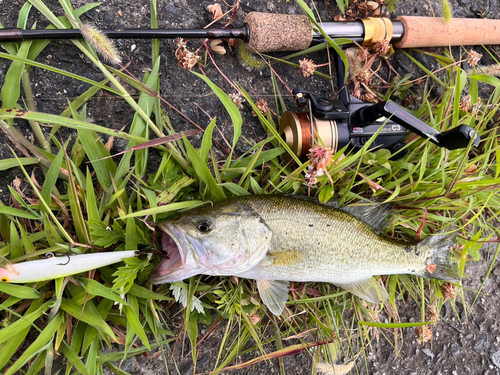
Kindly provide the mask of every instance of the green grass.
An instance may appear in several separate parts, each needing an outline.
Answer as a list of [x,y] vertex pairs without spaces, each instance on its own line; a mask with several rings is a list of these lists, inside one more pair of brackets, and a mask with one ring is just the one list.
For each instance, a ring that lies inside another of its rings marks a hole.
[[[99,250],[153,249],[153,237],[148,222],[160,222],[176,212],[236,195],[289,193],[307,195],[303,174],[307,163],[295,169],[282,165],[276,157],[290,151],[275,130],[276,117],[259,115],[258,120],[270,137],[252,147],[245,155],[233,155],[233,148],[241,138],[242,117],[238,109],[210,77],[197,73],[200,84],[207,84],[227,110],[235,131],[228,157],[216,160],[211,137],[217,120],[207,123],[200,149],[196,149],[185,135],[166,139],[153,145],[161,154],[161,164],[155,174],[147,174],[150,148],[139,146],[153,139],[175,134],[159,95],[159,43],[153,43],[151,68],[138,83],[125,72],[102,64],[90,43],[73,41],[106,77],[101,83],[33,61],[47,44],[46,40],[3,45],[8,53],[0,53],[0,58],[12,61],[1,92],[4,108],[0,109],[0,126],[29,151],[30,155],[0,160],[0,171],[19,166],[31,187],[24,193],[10,189],[16,207],[0,206],[0,265],[25,260],[34,260],[44,253],[87,252]],[[169,362],[169,343],[182,339],[183,332],[171,329],[162,318],[164,302],[184,297],[189,308],[182,310],[183,327],[192,346],[191,356],[196,363],[200,324],[225,331],[213,369],[216,373],[233,364],[239,355],[250,354],[255,360],[235,367],[239,368],[272,358],[279,358],[281,374],[287,373],[282,357],[315,346],[310,358],[316,366],[352,361],[359,356],[366,359],[373,338],[382,335],[398,350],[398,336],[408,323],[400,323],[396,309],[410,297],[420,306],[421,322],[409,325],[427,324],[425,313],[428,304],[441,308],[444,303],[439,281],[401,275],[382,277],[391,297],[379,311],[333,285],[320,283],[295,283],[283,318],[275,319],[260,302],[254,281],[196,277],[171,285],[152,286],[146,278],[159,257],[147,259],[131,259],[117,271],[108,266],[83,276],[36,283],[24,286],[0,283],[0,371],[11,375],[22,369],[28,374],[49,373],[56,353],[65,357],[66,373],[102,373],[104,367],[125,375],[118,367],[121,360],[148,350],[161,351]],[[500,209],[500,151],[496,123],[500,92],[497,79],[474,70],[472,77],[459,68],[448,51],[432,54],[444,68],[440,76],[420,66],[429,78],[425,86],[413,87],[407,77],[394,79],[388,92],[401,98],[418,94],[422,99],[415,114],[442,131],[464,123],[474,127],[482,137],[481,147],[452,151],[443,150],[418,137],[408,136],[408,156],[393,162],[385,150],[363,150],[336,161],[329,171],[334,183],[322,176],[311,192],[322,201],[333,200],[344,202],[367,198],[390,202],[397,207],[397,216],[386,234],[399,238],[424,237],[443,228],[457,226],[460,247],[453,253],[459,272],[463,276],[467,260],[480,260],[480,244],[499,231],[495,227]],[[37,113],[32,110],[27,70],[34,66],[92,84],[92,88],[68,104],[68,109],[59,114]],[[126,131],[116,131],[87,122],[85,104],[100,88],[123,99],[136,114]],[[473,113],[459,110],[460,98],[468,89],[473,104],[479,103],[479,84],[492,86],[491,97],[481,102],[483,110]],[[126,139],[128,152],[111,159],[98,134]],[[28,120],[42,148],[37,148],[12,126],[15,118]],[[57,27],[71,27],[66,17],[57,18],[40,0],[30,2]],[[59,128],[71,128],[79,135],[72,147],[61,143],[57,133]],[[38,164],[46,176],[38,187],[25,167]],[[60,0],[66,13],[76,20],[94,4],[73,11],[68,0]],[[276,90],[276,107],[282,112],[279,78],[273,74],[268,84]],[[125,80],[141,91],[135,101],[121,84]],[[30,6],[25,6],[19,15],[19,26],[26,25]],[[45,139],[39,124],[51,124],[53,137]],[[430,95],[432,85],[442,86],[442,97],[435,98]],[[248,88],[239,87],[248,103],[256,110]],[[110,353],[100,351],[118,341],[121,350]],[[156,27],[156,0],[151,0],[152,27]],[[459,285],[457,298],[463,298],[464,291]],[[72,226],[65,225],[64,218],[72,218]],[[204,308],[191,311],[190,305]],[[25,102],[20,98],[23,87]],[[122,336],[111,328],[116,326]]]

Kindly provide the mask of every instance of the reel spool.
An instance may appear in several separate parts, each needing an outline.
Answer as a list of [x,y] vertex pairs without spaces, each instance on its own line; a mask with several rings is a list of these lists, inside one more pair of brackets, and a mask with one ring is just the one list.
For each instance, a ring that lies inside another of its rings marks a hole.
[[[311,116],[309,112],[300,112],[286,111],[281,118],[279,129],[279,134],[297,157],[301,160],[307,160],[307,155],[311,146]],[[312,114],[314,141],[332,149],[334,154],[349,142],[349,134],[346,127],[339,127],[335,119],[319,119]],[[287,162],[292,160],[288,154],[284,157]]]

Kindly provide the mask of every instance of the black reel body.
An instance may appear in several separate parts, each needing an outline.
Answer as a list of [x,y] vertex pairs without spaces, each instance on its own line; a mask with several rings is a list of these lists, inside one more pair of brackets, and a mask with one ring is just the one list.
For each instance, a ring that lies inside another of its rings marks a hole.
[[279,133],[298,158],[303,161],[307,160],[307,153],[312,144],[312,136],[314,141],[332,149],[333,154],[347,145],[351,149],[358,149],[364,146],[369,139],[380,130],[379,134],[371,144],[370,148],[386,148],[392,153],[394,158],[400,158],[407,154],[404,140],[407,129],[429,140],[436,145],[452,150],[466,147],[472,138],[474,147],[478,145],[480,140],[474,129],[466,125],[461,125],[442,133],[432,128],[396,104],[390,101],[374,104],[361,101],[353,97],[341,96],[345,100],[330,100],[309,91],[300,88],[293,90],[299,107],[308,107],[309,111],[299,112],[286,111],[281,118]]
[[480,139],[473,128],[464,124],[441,133],[426,124],[393,102],[386,101],[375,104],[364,102],[349,95],[344,81],[345,69],[343,62],[337,52],[333,50],[339,96],[339,100],[330,100],[314,93],[300,88],[292,90],[299,107],[307,107],[308,111],[298,113],[290,111],[285,112],[281,118],[279,133],[288,145],[301,161],[306,161],[308,151],[314,142],[318,142],[326,147],[330,147],[335,153],[347,145],[351,148],[358,149],[364,146],[369,139],[380,130],[379,134],[371,144],[370,148],[386,148],[393,154],[393,158],[398,158],[407,154],[404,140],[407,129],[437,145],[451,150],[467,147],[471,139],[474,146],[479,146]]

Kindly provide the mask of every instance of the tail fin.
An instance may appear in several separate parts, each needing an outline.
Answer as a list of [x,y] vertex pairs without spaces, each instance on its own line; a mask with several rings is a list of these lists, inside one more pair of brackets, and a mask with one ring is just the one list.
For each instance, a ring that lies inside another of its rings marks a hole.
[[435,235],[429,236],[419,243],[419,247],[428,248],[428,256],[426,260],[426,266],[419,275],[423,277],[438,279],[448,281],[458,281],[459,277],[457,272],[450,261],[451,250],[456,244],[456,232],[445,234],[440,234],[440,232]]

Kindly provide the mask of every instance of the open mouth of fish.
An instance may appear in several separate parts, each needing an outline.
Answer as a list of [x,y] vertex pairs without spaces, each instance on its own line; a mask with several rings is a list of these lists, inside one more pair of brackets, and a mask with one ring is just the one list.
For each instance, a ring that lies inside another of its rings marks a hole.
[[167,253],[168,258],[164,258],[155,268],[150,275],[150,279],[152,283],[156,284],[179,281],[201,273],[209,268],[204,266],[203,262],[207,256],[202,244],[196,238],[188,238],[181,230],[171,223],[159,224],[162,231],[161,238],[162,250]]

